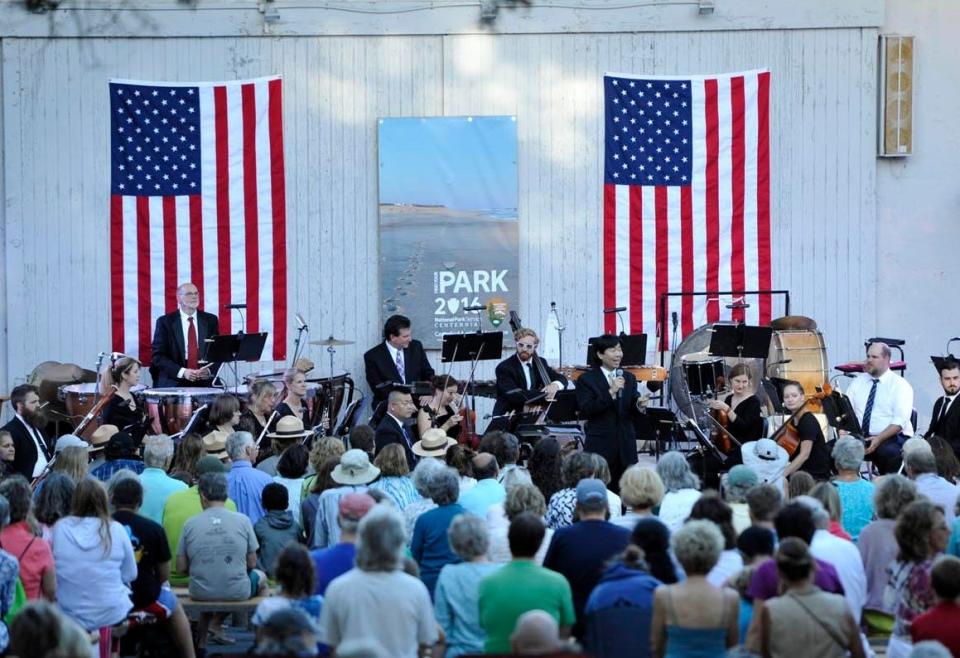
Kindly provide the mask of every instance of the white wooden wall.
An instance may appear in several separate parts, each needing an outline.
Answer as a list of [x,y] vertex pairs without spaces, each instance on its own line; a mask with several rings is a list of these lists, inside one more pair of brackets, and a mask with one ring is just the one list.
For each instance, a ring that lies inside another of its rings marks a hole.
[[[362,352],[378,340],[376,118],[383,116],[516,114],[519,138],[521,314],[528,323],[540,327],[551,301],[557,301],[568,327],[563,346],[568,363],[581,361],[586,338],[601,329],[601,281],[602,73],[608,71],[657,74],[706,73],[769,67],[772,71],[772,204],[775,286],[792,290],[793,312],[816,318],[825,334],[832,364],[859,355],[862,338],[874,327],[875,180],[876,14],[863,10],[840,28],[732,29],[704,32],[591,32],[588,21],[579,22],[580,33],[335,36],[216,36],[204,38],[41,38],[42,34],[0,39],[3,141],[0,222],[4,247],[0,286],[5,288],[5,342],[0,344],[0,391],[23,379],[38,361],[53,359],[91,366],[97,352],[109,347],[108,164],[107,80],[112,77],[155,80],[221,80],[279,73],[283,76],[290,261],[289,308],[306,316],[316,339],[331,333],[358,341],[338,354],[338,364],[362,379]],[[309,355],[326,367],[326,355],[315,348]]]

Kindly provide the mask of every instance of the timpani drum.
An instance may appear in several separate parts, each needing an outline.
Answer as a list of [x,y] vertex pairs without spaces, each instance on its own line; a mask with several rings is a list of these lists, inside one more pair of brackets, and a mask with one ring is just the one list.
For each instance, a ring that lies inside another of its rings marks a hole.
[[826,350],[822,334],[814,330],[781,330],[773,332],[767,363],[766,376],[772,379],[799,381],[807,394],[811,394],[828,381],[828,367]]
[[[59,400],[63,402],[68,415],[75,426],[92,410],[97,401],[96,391],[98,386],[95,382],[63,385],[58,388],[57,396]],[[89,438],[102,423],[98,413],[98,417],[94,417],[82,432],[84,438]],[[131,391],[135,397],[147,388],[144,384],[132,387]]]
[[211,404],[216,397],[224,393],[224,389],[214,388],[169,387],[148,389],[139,392],[135,397],[144,400],[152,418],[159,418],[161,432],[169,434],[177,434],[183,431],[195,411],[205,404]]

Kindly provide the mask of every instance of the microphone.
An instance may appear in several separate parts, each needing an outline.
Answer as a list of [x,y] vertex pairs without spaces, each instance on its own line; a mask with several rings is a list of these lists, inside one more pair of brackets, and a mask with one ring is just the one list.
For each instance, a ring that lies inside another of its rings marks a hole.
[[[623,376],[623,370],[622,368],[618,368],[614,371],[615,377],[619,378]],[[622,388],[621,388],[617,390],[616,396],[618,400],[621,398]]]
[[553,300],[550,304],[551,311],[556,309],[556,302],[554,301]]
[[463,309],[465,311],[481,311],[486,310],[486,306],[484,305],[477,305],[473,306],[464,306]]
[[676,311],[671,312],[672,327],[673,331],[676,331],[678,326],[678,315]]
[[226,304],[222,307],[228,309],[246,309],[248,306],[244,303],[235,303],[233,304]]
[[303,318],[300,313],[295,313],[295,318],[298,324],[298,330],[302,331],[304,330],[308,330],[308,326]]
[[606,314],[616,313],[623,312],[627,310],[627,306],[621,306],[608,308],[603,309],[603,313]]

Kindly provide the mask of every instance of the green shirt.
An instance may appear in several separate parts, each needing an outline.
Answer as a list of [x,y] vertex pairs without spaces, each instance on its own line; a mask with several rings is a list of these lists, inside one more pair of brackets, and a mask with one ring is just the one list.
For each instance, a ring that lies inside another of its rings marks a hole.
[[[177,550],[183,527],[187,520],[201,513],[202,509],[197,487],[193,486],[187,489],[176,492],[168,496],[164,505],[162,524],[170,547],[171,555],[177,555]],[[189,576],[175,570],[175,559],[171,565],[170,584],[176,586],[189,585]],[[228,510],[237,512],[235,503],[228,499],[225,505]]]
[[479,603],[480,623],[486,634],[485,653],[510,653],[510,637],[520,616],[531,610],[542,610],[553,616],[560,626],[572,626],[575,620],[575,614],[570,586],[564,576],[527,560],[509,562],[500,569],[482,580],[479,589]]

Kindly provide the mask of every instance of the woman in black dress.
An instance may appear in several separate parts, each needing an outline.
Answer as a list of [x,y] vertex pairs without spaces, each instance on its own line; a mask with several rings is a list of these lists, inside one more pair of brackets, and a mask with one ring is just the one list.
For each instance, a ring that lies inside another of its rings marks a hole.
[[[750,369],[746,364],[739,363],[731,368],[728,380],[733,392],[722,400],[716,399],[709,402],[710,409],[725,412],[729,421],[726,429],[741,443],[757,440],[763,436],[764,426],[761,403],[753,391],[752,375]],[[733,452],[738,454],[739,450]]]
[[311,427],[309,411],[305,403],[306,393],[307,395],[306,377],[303,372],[295,368],[291,368],[286,371],[283,378],[286,394],[283,400],[277,407],[278,419],[285,416],[296,416],[301,418],[305,427]]
[[[799,446],[792,456],[783,476],[787,477],[799,470],[809,473],[816,481],[827,481],[831,474],[831,459],[820,424],[814,413],[804,409],[790,423],[799,439]],[[783,390],[783,406],[792,415],[802,408],[806,402],[805,391],[800,383],[792,381],[785,384]]]
[[142,405],[138,403],[131,392],[132,388],[139,384],[141,365],[137,360],[130,357],[122,357],[115,362],[107,372],[109,383],[115,388],[115,392],[105,407],[102,413],[102,424],[110,424],[131,435],[138,446],[147,432],[146,415]]
[[434,376],[432,381],[433,395],[429,402],[420,407],[417,418],[418,435],[422,436],[427,430],[435,427],[441,429],[451,438],[458,439],[461,429],[460,423],[462,419],[458,412],[461,397],[458,391],[459,382],[454,378],[446,376]]

